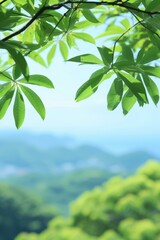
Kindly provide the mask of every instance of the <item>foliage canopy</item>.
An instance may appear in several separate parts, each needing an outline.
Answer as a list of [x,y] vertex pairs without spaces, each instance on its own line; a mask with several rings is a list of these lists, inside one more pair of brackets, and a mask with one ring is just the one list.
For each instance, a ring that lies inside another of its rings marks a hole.
[[70,218],[65,219],[57,217],[50,222],[46,230],[39,234],[31,234],[23,233],[17,236],[16,240],[44,240],[48,239],[69,240],[115,240],[150,240],[154,239],[156,240],[160,239],[160,205],[159,201],[160,193],[160,164],[157,162],[151,161],[138,170],[136,174],[125,179],[118,177],[114,177],[101,187],[98,187],[91,191],[82,194],[72,205]]
[[[29,59],[32,59],[44,66],[48,67],[56,56],[56,49],[58,49],[65,61],[70,61],[82,64],[93,64],[99,66],[98,70],[92,73],[89,79],[77,90],[76,97],[76,101],[80,101],[94,94],[101,83],[109,79],[113,80],[107,94],[107,106],[109,110],[113,110],[121,103],[124,114],[127,114],[136,102],[141,106],[147,105],[151,99],[156,106],[159,101],[159,89],[156,83],[157,78],[160,78],[160,68],[159,64],[160,50],[160,3],[156,0],[110,0],[106,1],[92,0],[69,0],[65,1],[61,0],[1,0],[0,5],[0,14],[1,18],[0,25],[1,37],[0,44],[1,53],[0,58],[0,79],[1,83],[0,88],[0,119],[3,118],[11,102],[13,101],[13,113],[16,127],[19,128],[23,123],[25,116],[25,100],[28,99],[43,120],[45,117],[45,107],[41,99],[31,88],[32,84],[48,88],[54,88],[52,81],[45,76],[37,74],[30,74],[29,67]],[[73,48],[78,48],[82,47],[78,40],[94,45],[96,54],[89,51],[84,54],[69,58],[69,54]]]

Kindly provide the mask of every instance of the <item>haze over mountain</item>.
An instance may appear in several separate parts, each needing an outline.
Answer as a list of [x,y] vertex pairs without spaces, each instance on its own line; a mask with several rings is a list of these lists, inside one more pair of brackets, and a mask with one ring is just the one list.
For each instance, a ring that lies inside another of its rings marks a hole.
[[140,150],[129,152],[124,153],[126,154],[117,155],[110,152],[99,147],[86,144],[81,145],[77,141],[70,137],[66,136],[58,136],[46,133],[38,134],[26,132],[22,132],[16,135],[14,132],[3,132],[0,137],[0,160],[1,178],[10,175],[21,175],[30,173],[34,172],[41,173],[50,173],[61,174],[62,172],[66,172],[80,169],[97,168],[109,171],[113,173],[126,172],[133,172],[148,159],[154,158],[158,159],[158,156],[147,151]]

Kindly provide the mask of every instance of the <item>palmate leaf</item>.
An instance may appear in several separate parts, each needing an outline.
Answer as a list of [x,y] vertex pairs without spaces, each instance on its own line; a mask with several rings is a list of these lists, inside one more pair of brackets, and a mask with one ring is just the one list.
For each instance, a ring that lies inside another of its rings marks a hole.
[[53,45],[49,52],[47,57],[48,65],[50,65],[51,64],[53,59],[55,55],[56,49],[56,45]]
[[18,87],[17,90],[16,94],[13,108],[13,112],[15,123],[15,124],[18,130],[20,128],[24,121],[25,115],[25,106],[23,97]]
[[122,79],[127,86],[132,92],[136,97],[138,101],[140,106],[143,106],[144,103],[148,103],[147,95],[143,84],[140,80],[135,78],[131,75],[129,73],[123,72],[118,71],[117,74],[118,77]]
[[10,46],[6,43],[1,41],[0,44],[0,48],[2,49],[6,49],[9,53],[17,65],[17,66],[22,73],[27,80],[29,76],[29,72],[28,65],[25,59],[21,53],[17,50]]
[[107,95],[107,104],[108,102],[107,106],[108,110],[114,110],[119,104],[121,100],[123,93],[123,83],[121,79],[117,78],[113,81],[113,82]]
[[149,94],[151,98],[155,104],[156,105],[159,101],[159,90],[157,86],[153,80],[146,74],[144,74],[146,73],[142,74],[143,79]]
[[48,88],[54,88],[54,86],[51,80],[45,76],[43,75],[30,75],[28,80],[27,80],[24,78],[21,79],[16,82],[18,82],[22,83],[31,84],[39,86],[42,86]]
[[13,87],[8,91],[7,92],[0,100],[0,118],[1,120],[4,116],[10,104],[13,97],[14,91],[14,87]]
[[76,38],[80,39],[86,42],[88,42],[94,44],[95,44],[95,40],[94,39],[90,34],[81,32],[73,32],[72,35]]
[[11,82],[12,80],[12,79],[11,75],[7,72],[0,72],[0,81],[5,82]]
[[66,59],[67,61],[68,55],[68,48],[66,44],[62,39],[61,41],[60,39],[59,44],[60,51],[65,61]]
[[89,79],[89,80],[84,83],[78,90],[76,94],[76,98],[75,99],[76,101],[80,101],[86,98],[87,98],[93,94],[98,88],[98,87],[103,80],[104,82],[103,76],[108,72],[108,68],[103,67],[103,68],[100,69],[94,72]]
[[2,97],[11,89],[12,85],[12,83],[10,82],[2,84],[0,86],[0,97]]
[[83,9],[82,12],[83,16],[89,21],[93,23],[99,23],[99,21],[98,20],[92,12],[91,10],[87,9]]
[[104,46],[100,47],[98,47],[98,50],[101,56],[102,60],[104,64],[104,65],[109,66],[112,62],[113,58],[113,54],[112,50]]
[[14,65],[12,69],[12,75],[14,80],[18,79],[21,75],[22,74],[20,70],[17,66],[18,65]]
[[34,91],[27,87],[22,85],[20,85],[20,87],[22,91],[29,101],[34,108],[38,113],[43,120],[45,117],[46,112],[45,109],[44,105],[41,99],[40,98]]
[[143,73],[147,73],[149,75],[154,76],[160,78],[160,67],[155,67],[143,65],[141,67],[140,65],[142,72]]
[[122,101],[122,107],[124,115],[126,115],[131,109],[134,105],[136,103],[137,99],[130,89],[128,89],[126,93],[124,95]]
[[102,64],[102,61],[94,55],[92,54],[84,54],[68,59],[67,61],[77,62],[81,63],[92,64]]

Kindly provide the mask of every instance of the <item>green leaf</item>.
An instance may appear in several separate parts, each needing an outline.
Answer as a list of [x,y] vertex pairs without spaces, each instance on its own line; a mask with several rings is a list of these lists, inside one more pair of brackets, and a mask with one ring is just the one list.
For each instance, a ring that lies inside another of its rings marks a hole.
[[0,72],[0,81],[7,82],[11,82],[12,80],[12,79],[11,75],[7,72]]
[[24,78],[21,79],[16,82],[19,82],[29,84],[37,85],[38,86],[42,86],[48,88],[54,88],[54,86],[50,79],[43,75],[30,75],[28,80],[27,80]]
[[34,61],[39,63],[40,64],[45,67],[47,66],[43,58],[42,58],[38,52],[31,52],[29,55],[30,58],[34,60]]
[[135,78],[131,75],[125,72],[121,72],[119,70],[117,75],[124,81],[124,82],[132,92],[137,98],[138,101],[140,105],[143,105],[144,103],[148,103],[148,101],[145,89],[143,83],[139,80]]
[[129,46],[125,45],[123,45],[122,48],[122,56],[127,60],[130,62],[134,62],[134,58],[132,50]]
[[70,32],[68,32],[66,36],[67,43],[70,48],[72,47],[76,47],[76,41],[74,40],[76,40],[72,33]]
[[21,76],[21,72],[19,68],[18,69],[17,65],[14,65],[12,71],[13,79],[15,80]]
[[113,82],[109,91],[107,95],[107,104],[108,102],[107,106],[108,110],[114,110],[119,104],[121,100],[123,92],[123,83],[121,79],[117,78],[113,81]]
[[67,61],[68,55],[68,48],[66,44],[63,40],[60,40],[59,43],[60,51],[65,61],[66,59]]
[[156,67],[141,65],[143,66],[140,66],[144,73],[148,73],[146,74],[153,76],[160,78],[160,67]]
[[14,90],[12,87],[8,92],[7,90],[7,92],[0,100],[0,118],[1,120],[4,116],[11,102],[13,96]]
[[5,49],[7,50],[17,65],[17,69],[18,67],[19,69],[22,73],[27,80],[29,76],[29,72],[28,65],[25,59],[21,53],[17,50],[8,45],[4,42],[1,41],[0,44],[0,48]]
[[34,91],[27,87],[22,85],[20,85],[20,87],[23,92],[31,104],[41,117],[43,120],[45,117],[45,113],[46,113],[44,105],[40,98]]
[[53,59],[55,55],[56,49],[56,45],[53,45],[49,52],[47,57],[48,65],[50,65],[51,64]]
[[124,115],[125,115],[129,112],[136,102],[137,100],[135,96],[130,89],[124,94],[122,101],[122,107]]
[[79,7],[85,9],[92,9],[98,6],[97,5],[96,3],[92,3],[86,2],[88,3],[80,3]]
[[93,37],[89,34],[81,32],[74,32],[71,34],[75,37],[87,42],[95,44],[95,41]]
[[159,59],[160,56],[158,48],[154,46],[151,47],[147,49],[146,48],[142,48],[139,52],[137,56],[137,63],[144,64],[148,63],[152,61],[154,61],[158,59]]
[[87,98],[93,94],[98,88],[98,87],[102,81],[103,75],[107,73],[108,69],[106,68],[102,68],[98,70],[93,73],[89,79],[89,80],[84,83],[78,90],[76,94],[76,101],[80,101],[86,98]]
[[0,98],[4,96],[11,88],[12,87],[12,83],[10,82],[2,84],[0,86]]
[[99,22],[95,16],[91,11],[92,10],[87,9],[83,9],[82,12],[83,16],[89,21],[93,23],[99,23]]
[[84,54],[71,58],[68,60],[67,61],[77,62],[89,64],[102,64],[102,61],[94,55],[90,54]]
[[20,128],[24,121],[25,115],[25,106],[23,97],[19,89],[18,88],[16,94],[13,108],[13,112],[15,123],[15,124],[18,130]]
[[157,0],[154,0],[150,1],[150,2],[147,7],[146,10],[149,11],[160,11],[160,4]]
[[145,73],[141,76],[143,76],[143,79],[149,94],[151,98],[155,104],[156,105],[159,101],[159,91],[157,86],[153,80],[146,74]]
[[113,57],[113,55],[112,50],[104,46],[100,47],[98,47],[98,50],[102,58],[103,63],[107,66],[108,66],[112,63]]

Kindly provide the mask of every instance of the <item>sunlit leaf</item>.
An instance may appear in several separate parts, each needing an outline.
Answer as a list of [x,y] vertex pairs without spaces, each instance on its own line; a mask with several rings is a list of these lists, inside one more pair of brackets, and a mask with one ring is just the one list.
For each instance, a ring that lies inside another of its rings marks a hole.
[[46,113],[44,105],[42,101],[38,95],[32,90],[29,88],[25,86],[20,85],[21,89],[22,90],[24,94],[27,98],[31,104],[41,117],[43,120],[45,117],[45,113]]
[[62,55],[65,60],[68,58],[68,48],[66,44],[63,40],[60,40],[59,43],[60,51]]
[[43,75],[30,75],[28,80],[27,80],[24,78],[23,78],[17,81],[19,82],[29,84],[33,84],[39,86],[41,86],[49,88],[54,88],[54,86],[51,80],[47,77]]
[[7,92],[0,100],[0,118],[1,120],[4,116],[11,102],[13,96],[14,90],[12,87],[8,92],[7,90]]
[[17,91],[16,94],[13,108],[13,112],[15,123],[15,124],[18,130],[20,128],[24,121],[25,115],[25,106],[23,97],[19,89],[17,87]]
[[103,75],[109,70],[106,68],[102,68],[98,70],[93,73],[87,82],[84,83],[78,90],[76,94],[76,101],[80,101],[84,99],[89,97],[90,96],[95,92],[102,81]]
[[73,32],[72,34],[73,36],[82,40],[88,42],[95,44],[95,40],[94,39],[90,34],[81,32],[82,33],[78,32]]
[[8,83],[1,84],[0,87],[0,97],[2,97],[11,89],[12,85],[12,83],[10,82],[6,82]]
[[108,66],[112,63],[113,57],[113,55],[112,50],[104,46],[100,47],[98,47],[98,50],[102,58],[103,63],[107,66]]
[[89,21],[93,23],[98,23],[99,22],[95,16],[92,12],[91,10],[87,9],[83,9],[82,12],[83,16]]
[[137,100],[135,96],[130,89],[124,94],[122,101],[122,105],[123,113],[126,115],[131,109],[133,107]]
[[107,108],[110,110],[114,110],[119,104],[121,100],[123,92],[123,84],[121,79],[117,78],[113,81],[113,82],[107,95]]
[[68,61],[77,62],[91,64],[102,64],[102,61],[94,55],[90,54],[85,54],[81,55],[68,59]]
[[143,77],[143,79],[149,94],[155,104],[157,104],[159,101],[159,91],[157,86],[153,80],[146,74],[144,72]]
[[51,64],[53,59],[55,55],[56,49],[56,45],[53,45],[49,52],[47,57],[48,65],[50,65]]
[[140,105],[143,105],[144,103],[148,103],[148,101],[145,89],[143,83],[139,80],[135,78],[131,75],[130,74],[125,72],[119,71],[118,74],[119,78],[121,78],[128,87],[137,98],[137,101],[138,99]]

